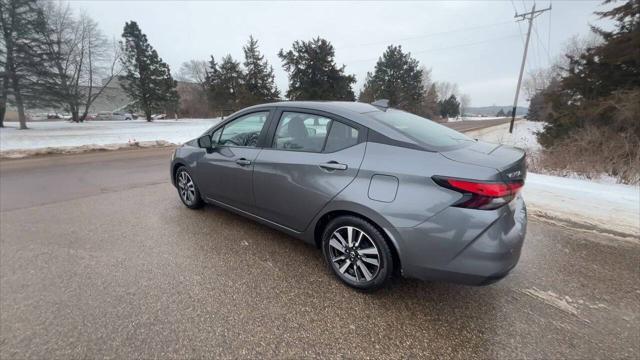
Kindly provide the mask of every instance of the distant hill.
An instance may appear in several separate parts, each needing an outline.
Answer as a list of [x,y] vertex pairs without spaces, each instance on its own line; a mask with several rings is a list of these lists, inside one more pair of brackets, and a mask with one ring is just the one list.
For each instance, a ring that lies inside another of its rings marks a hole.
[[[512,106],[485,106],[483,107],[469,107],[465,109],[465,115],[488,116],[494,116],[502,109],[505,113],[510,114],[512,110]],[[528,108],[519,106],[516,109],[516,115],[526,115]]]

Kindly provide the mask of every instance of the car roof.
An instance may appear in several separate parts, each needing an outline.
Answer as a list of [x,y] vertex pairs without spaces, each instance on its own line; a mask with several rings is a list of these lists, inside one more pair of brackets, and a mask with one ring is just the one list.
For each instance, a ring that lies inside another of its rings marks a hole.
[[268,103],[254,106],[241,110],[242,113],[248,110],[259,110],[263,108],[290,108],[304,110],[310,110],[323,111],[337,115],[356,122],[362,125],[378,132],[395,140],[416,144],[414,140],[409,138],[392,127],[374,118],[372,115],[383,112],[381,109],[370,104],[359,102],[337,101],[282,101],[280,102]]

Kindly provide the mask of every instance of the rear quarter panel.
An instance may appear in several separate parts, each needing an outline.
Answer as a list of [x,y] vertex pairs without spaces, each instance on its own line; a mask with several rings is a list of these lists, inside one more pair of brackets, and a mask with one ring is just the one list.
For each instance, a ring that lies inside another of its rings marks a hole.
[[[335,201],[345,204],[352,202],[366,207],[380,214],[394,227],[413,227],[423,222],[449,206],[460,198],[461,194],[444,188],[436,184],[431,178],[435,175],[486,180],[496,180],[497,170],[479,166],[459,163],[449,160],[438,153],[404,148],[376,143],[368,143],[364,159],[357,177],[347,188],[336,197]],[[381,175],[394,177],[398,179],[397,193],[390,202],[388,198],[372,199],[371,194],[372,179],[379,179]]]

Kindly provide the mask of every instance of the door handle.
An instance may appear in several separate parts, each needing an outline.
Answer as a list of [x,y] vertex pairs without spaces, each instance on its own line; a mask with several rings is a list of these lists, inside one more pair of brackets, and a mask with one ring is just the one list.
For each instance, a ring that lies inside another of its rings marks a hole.
[[332,161],[318,165],[322,168],[326,170],[347,170],[348,166],[346,164],[342,164],[335,161]]
[[239,158],[241,159],[236,160],[236,163],[242,166],[246,166],[251,164],[251,161],[244,158]]

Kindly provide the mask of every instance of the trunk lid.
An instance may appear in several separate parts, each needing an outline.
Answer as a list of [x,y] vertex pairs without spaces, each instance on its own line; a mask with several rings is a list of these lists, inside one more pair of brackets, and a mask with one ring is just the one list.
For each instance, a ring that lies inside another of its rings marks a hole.
[[480,141],[476,141],[471,145],[463,148],[441,152],[444,157],[457,162],[492,168],[498,171],[505,182],[524,181],[526,177],[526,158],[525,151],[512,146],[488,143]]

